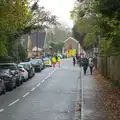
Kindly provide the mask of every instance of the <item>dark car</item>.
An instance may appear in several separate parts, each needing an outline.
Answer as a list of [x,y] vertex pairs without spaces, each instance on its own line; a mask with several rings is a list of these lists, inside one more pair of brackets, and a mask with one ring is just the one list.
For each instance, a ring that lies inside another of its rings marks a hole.
[[31,62],[35,69],[35,71],[39,71],[40,72],[43,68],[42,60],[38,59],[33,59],[29,62]]
[[44,61],[41,57],[40,59],[38,59],[41,65],[41,66],[42,71],[45,67]]
[[5,94],[6,93],[6,89],[3,78],[0,78],[0,94]]
[[4,80],[5,88],[12,91],[14,87],[15,88],[16,88],[16,84],[17,82],[15,74],[14,76],[11,70],[9,69],[0,69],[0,79],[3,79]]
[[0,63],[0,69],[10,69],[12,73],[16,78],[16,82],[18,83],[16,83],[18,87],[22,82],[23,82],[22,77],[18,68],[17,64],[11,63]]

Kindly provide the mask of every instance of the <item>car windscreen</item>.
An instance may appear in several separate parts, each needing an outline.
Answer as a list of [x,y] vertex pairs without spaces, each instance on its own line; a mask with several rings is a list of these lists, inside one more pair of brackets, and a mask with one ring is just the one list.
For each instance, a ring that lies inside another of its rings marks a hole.
[[51,60],[49,58],[45,58],[43,59],[45,63],[45,61],[47,61]]
[[32,64],[37,64],[38,63],[38,59],[34,59],[30,61]]
[[0,65],[0,69],[5,69],[16,70],[18,68],[14,65]]

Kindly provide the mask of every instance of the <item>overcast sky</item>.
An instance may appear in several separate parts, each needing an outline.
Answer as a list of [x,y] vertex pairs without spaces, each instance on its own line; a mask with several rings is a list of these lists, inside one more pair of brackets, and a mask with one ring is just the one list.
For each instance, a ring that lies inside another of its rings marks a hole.
[[51,11],[53,15],[55,15],[60,18],[59,19],[60,22],[65,24],[71,27],[73,26],[73,23],[71,19],[70,21],[70,17],[68,16],[70,16],[69,11],[71,11],[73,9],[74,3],[75,0],[40,0],[40,5],[44,6],[46,9]]

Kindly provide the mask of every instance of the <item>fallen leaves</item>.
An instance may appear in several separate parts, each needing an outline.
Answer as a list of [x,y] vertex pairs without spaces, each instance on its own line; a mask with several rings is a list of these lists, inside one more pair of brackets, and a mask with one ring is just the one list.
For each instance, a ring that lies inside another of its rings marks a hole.
[[97,86],[100,90],[101,89],[102,92],[101,93],[100,92],[101,96],[100,98],[103,111],[105,113],[106,119],[107,120],[120,120],[120,89],[113,85],[112,82],[108,81],[101,75],[100,74],[98,71],[94,71],[94,72],[93,76],[96,81]]

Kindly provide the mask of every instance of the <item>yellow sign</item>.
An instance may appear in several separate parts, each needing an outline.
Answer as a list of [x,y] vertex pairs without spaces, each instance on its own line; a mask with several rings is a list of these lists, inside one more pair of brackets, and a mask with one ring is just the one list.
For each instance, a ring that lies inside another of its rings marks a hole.
[[73,50],[71,49],[69,50],[68,51],[67,56],[70,57],[73,55]]

